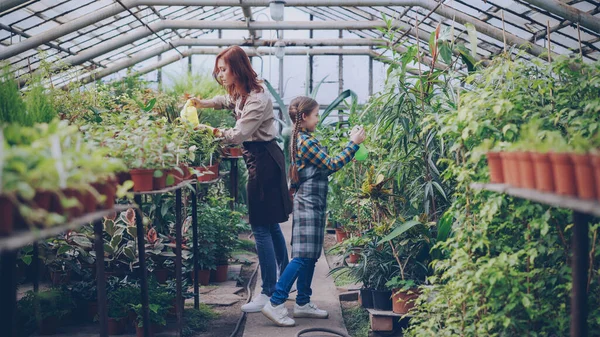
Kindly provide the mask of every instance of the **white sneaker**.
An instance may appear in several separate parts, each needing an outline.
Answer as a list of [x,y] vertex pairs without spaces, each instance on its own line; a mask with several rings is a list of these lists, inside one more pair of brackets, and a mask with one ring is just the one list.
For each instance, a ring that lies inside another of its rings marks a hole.
[[295,321],[288,316],[288,311],[285,306],[285,303],[274,307],[269,300],[262,310],[262,313],[274,323],[278,326],[283,327],[291,327],[295,325]]
[[243,305],[241,308],[242,311],[248,313],[253,313],[260,312],[267,303],[269,303],[270,299],[271,298],[266,295],[261,293],[258,297],[255,297],[252,301],[248,303]]
[[298,304],[295,304],[293,317],[298,318],[320,318],[324,319],[328,318],[328,312],[324,310],[318,309],[316,305],[311,302],[303,306],[299,306]]

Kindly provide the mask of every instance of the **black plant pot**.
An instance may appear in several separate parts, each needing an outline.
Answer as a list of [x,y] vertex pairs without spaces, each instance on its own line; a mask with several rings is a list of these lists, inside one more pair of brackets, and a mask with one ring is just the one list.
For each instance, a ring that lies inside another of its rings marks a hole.
[[384,291],[373,290],[372,292],[373,298],[373,305],[375,310],[387,311],[391,311],[392,309],[392,302],[391,298],[392,292],[388,290]]
[[361,304],[363,308],[373,308],[373,298],[372,289],[366,288],[361,288],[360,291],[360,298]]

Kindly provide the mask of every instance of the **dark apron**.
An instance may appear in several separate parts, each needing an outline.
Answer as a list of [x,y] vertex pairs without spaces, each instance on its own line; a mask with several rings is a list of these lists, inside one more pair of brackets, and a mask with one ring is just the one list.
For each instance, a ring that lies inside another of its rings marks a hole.
[[248,171],[248,179],[247,188],[249,215],[249,220],[252,225],[270,225],[287,221],[292,211],[292,204],[288,190],[287,179],[285,171],[285,158],[281,149],[277,144],[275,140],[269,141],[243,142],[243,155]]

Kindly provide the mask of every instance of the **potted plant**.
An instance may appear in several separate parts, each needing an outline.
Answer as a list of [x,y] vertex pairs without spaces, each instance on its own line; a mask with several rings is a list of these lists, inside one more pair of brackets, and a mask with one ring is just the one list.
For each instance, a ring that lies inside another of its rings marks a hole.
[[91,280],[89,281],[79,281],[74,283],[71,287],[71,293],[77,309],[76,311],[84,320],[91,321],[96,317],[98,310],[96,280]]
[[198,130],[188,130],[190,148],[189,149],[189,160],[191,165],[194,169],[199,181],[210,181],[218,178],[219,174],[218,168],[220,164],[218,160],[220,155],[218,141],[210,131],[206,129],[202,129]]
[[[153,337],[157,331],[161,327],[166,325],[166,315],[167,309],[158,305],[160,304],[150,303],[149,306],[149,314],[150,324],[149,328],[150,336]],[[142,310],[142,304],[130,304],[130,308],[134,311],[137,316],[135,321],[136,333],[137,337],[144,337],[144,330]]]
[[139,304],[140,298],[140,288],[130,284],[126,284],[113,288],[108,291],[108,330],[110,335],[119,335],[124,333],[130,309],[130,304]]
[[[21,316],[26,322],[26,326],[37,326],[40,335],[51,335],[57,332],[62,319],[69,315],[74,306],[69,292],[57,289],[53,289],[36,293],[30,290],[18,303],[18,310]],[[39,310],[35,310],[38,305]]]

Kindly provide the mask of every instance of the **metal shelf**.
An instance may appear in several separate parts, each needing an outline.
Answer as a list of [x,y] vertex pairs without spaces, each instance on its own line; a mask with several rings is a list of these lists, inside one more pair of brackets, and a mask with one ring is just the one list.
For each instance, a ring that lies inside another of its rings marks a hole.
[[565,208],[600,217],[600,202],[596,200],[588,200],[580,199],[575,197],[559,195],[552,193],[535,190],[531,189],[519,188],[506,184],[478,183],[471,183],[471,188],[479,190],[485,190],[507,194],[512,196],[529,200],[548,205],[561,208]]
[[197,179],[189,179],[183,181],[179,184],[164,188],[164,189],[148,191],[134,192],[134,195],[144,195],[161,194],[175,191],[180,189],[184,187],[189,184],[193,184],[196,180]]
[[135,208],[135,205],[116,205],[114,208],[90,213],[78,218],[72,220],[65,224],[45,229],[32,229],[28,231],[23,231],[17,232],[7,237],[0,238],[0,252],[4,251],[17,249],[25,246],[30,243],[50,237],[54,236],[69,230],[74,230],[79,228],[86,224],[99,220],[106,216],[110,215],[115,212],[119,212],[127,210],[129,208]]

